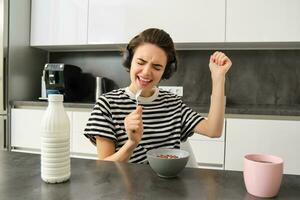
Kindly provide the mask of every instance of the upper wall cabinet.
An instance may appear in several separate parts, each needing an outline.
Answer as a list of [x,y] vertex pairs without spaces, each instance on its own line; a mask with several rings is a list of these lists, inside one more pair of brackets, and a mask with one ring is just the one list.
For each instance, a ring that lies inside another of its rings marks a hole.
[[63,45],[78,45],[87,43],[88,0],[32,0],[31,21],[31,46],[40,46]]
[[175,43],[225,42],[225,0],[166,0],[153,0],[149,1],[133,0],[89,0],[88,44],[111,44],[128,43],[130,39],[145,29],[154,27],[163,29],[169,33],[173,39]]
[[227,0],[226,37],[226,42],[300,42],[300,1],[298,0]]

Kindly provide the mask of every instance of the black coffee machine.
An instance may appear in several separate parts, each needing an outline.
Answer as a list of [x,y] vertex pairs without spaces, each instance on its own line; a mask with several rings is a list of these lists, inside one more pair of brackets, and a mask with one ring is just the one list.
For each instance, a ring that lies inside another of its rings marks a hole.
[[60,63],[47,63],[44,68],[43,75],[43,79],[45,83],[45,90],[46,96],[47,98],[49,94],[63,94],[64,96],[64,101],[70,102],[73,101],[79,101],[81,97],[80,91],[81,93],[80,83],[82,70],[78,67],[77,66]]
[[95,77],[89,73],[82,73],[82,71],[79,67],[72,65],[60,63],[46,63],[43,72],[42,81],[41,100],[46,100],[49,94],[64,94],[64,101],[67,102],[94,103],[100,94],[108,92],[116,88],[112,81],[106,78]]

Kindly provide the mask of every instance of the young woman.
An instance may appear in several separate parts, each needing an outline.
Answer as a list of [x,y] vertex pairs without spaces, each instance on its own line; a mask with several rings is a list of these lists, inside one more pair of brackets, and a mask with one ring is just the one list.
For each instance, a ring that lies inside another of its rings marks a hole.
[[[209,62],[209,67],[211,72],[212,84],[212,91],[211,102],[208,117],[204,118],[185,105],[179,97],[169,92],[156,88],[161,79],[167,79],[171,77],[172,73],[176,71],[177,65],[176,53],[173,42],[169,34],[162,30],[153,28],[145,30],[130,41],[124,53],[123,64],[128,70],[130,74],[131,84],[127,87],[112,91],[103,95],[97,100],[86,127],[84,134],[91,142],[97,146],[98,157],[102,160],[119,161],[126,161],[138,163],[147,163],[146,152],[151,149],[160,147],[173,148],[180,148],[180,142],[185,140],[195,132],[201,134],[211,137],[220,137],[222,132],[225,108],[224,103],[224,94],[225,76],[232,64],[229,58],[223,53],[218,51],[211,55]],[[137,103],[135,95],[139,91],[142,91]]]

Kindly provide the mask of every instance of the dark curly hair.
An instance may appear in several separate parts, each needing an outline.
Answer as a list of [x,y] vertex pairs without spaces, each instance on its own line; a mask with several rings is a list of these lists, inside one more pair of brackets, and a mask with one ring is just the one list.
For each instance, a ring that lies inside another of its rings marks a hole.
[[153,44],[161,48],[166,53],[167,57],[167,62],[165,70],[163,76],[162,74],[162,79],[169,79],[173,73],[177,70],[177,57],[176,52],[173,41],[169,34],[167,33],[163,30],[155,28],[151,28],[145,30],[139,34],[134,37],[129,43],[126,48],[123,52],[123,66],[128,70],[126,71],[130,71],[131,64],[134,53],[137,48],[138,47],[143,44],[148,43]]

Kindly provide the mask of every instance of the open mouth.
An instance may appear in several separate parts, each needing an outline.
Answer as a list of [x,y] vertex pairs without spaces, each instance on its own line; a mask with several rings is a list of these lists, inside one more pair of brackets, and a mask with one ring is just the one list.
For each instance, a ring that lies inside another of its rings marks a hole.
[[153,81],[150,79],[142,78],[141,76],[137,76],[138,81],[141,86],[144,87],[145,87]]

